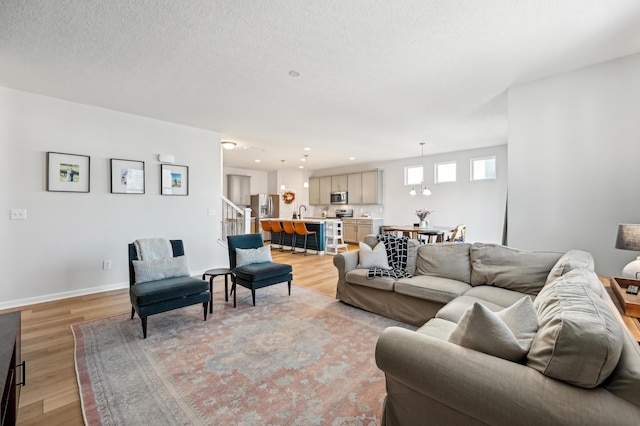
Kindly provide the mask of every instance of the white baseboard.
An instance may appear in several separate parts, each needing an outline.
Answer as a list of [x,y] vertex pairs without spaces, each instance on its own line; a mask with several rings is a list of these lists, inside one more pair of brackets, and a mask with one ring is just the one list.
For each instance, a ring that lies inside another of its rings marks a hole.
[[36,297],[21,299],[0,303],[0,310],[36,304],[74,297],[75,297],[121,289],[128,288],[130,284],[128,282],[117,283],[96,287],[88,288],[66,292],[50,294]]

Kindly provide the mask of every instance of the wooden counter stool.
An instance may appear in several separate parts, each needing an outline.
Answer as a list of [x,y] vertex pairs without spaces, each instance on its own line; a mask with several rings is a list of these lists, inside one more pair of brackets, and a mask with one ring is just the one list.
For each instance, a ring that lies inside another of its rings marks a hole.
[[[224,291],[225,298],[225,302],[229,301],[228,300],[229,289],[228,288],[228,278],[233,275],[232,271],[228,268],[213,268],[215,269],[210,269],[204,272],[201,279],[205,280],[207,275],[211,276],[210,277],[209,282],[210,292],[213,296],[213,281],[215,277],[219,276],[224,275],[225,283],[225,293]],[[209,306],[209,313],[212,313],[213,298]]]
[[[291,249],[292,254],[295,254],[295,240],[296,235],[293,223],[294,222],[285,220],[282,223],[283,228],[285,233],[289,235],[291,235],[291,241],[292,251]],[[281,251],[283,251],[283,249],[281,246]]]
[[[283,241],[284,231],[280,221],[275,220],[271,220],[270,223],[272,231],[272,234],[274,233],[278,233],[279,235],[279,241],[280,249],[282,252],[283,248]],[[272,239],[271,243],[273,244],[273,235],[272,235]]]
[[294,230],[297,236],[304,236],[304,254],[306,257],[307,251],[307,239],[308,235],[314,235],[316,243],[316,250],[318,254],[319,252],[318,238],[316,231],[310,231],[306,228],[306,224],[303,222],[294,222]]

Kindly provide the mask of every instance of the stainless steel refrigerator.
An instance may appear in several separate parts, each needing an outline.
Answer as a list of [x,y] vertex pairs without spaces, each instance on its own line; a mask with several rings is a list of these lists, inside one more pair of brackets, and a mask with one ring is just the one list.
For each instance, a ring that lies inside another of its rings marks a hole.
[[250,206],[252,210],[252,216],[255,217],[255,226],[256,232],[262,233],[264,241],[271,241],[271,233],[262,230],[260,223],[260,219],[271,218],[277,218],[279,214],[279,196],[271,194],[258,194],[254,195],[251,195],[251,202]]

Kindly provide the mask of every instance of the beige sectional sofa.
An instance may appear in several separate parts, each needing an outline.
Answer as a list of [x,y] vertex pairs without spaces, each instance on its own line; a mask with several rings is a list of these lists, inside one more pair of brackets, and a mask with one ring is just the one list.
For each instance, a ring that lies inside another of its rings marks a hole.
[[[624,425],[640,423],[640,351],[637,343],[623,325],[618,312],[594,271],[593,257],[588,253],[575,250],[566,253],[522,251],[494,244],[466,243],[420,245],[410,239],[407,269],[414,277],[397,279],[386,277],[367,278],[367,269],[358,269],[358,252],[341,253],[333,259],[339,273],[337,298],[349,304],[420,327],[415,331],[397,327],[388,328],[380,337],[376,349],[376,363],[385,372],[387,388],[382,425],[580,425],[591,424]],[[525,296],[530,298],[537,331],[516,336],[518,343],[526,342],[524,355],[509,360],[495,355],[502,344],[501,335],[490,327],[479,327],[473,313],[484,310],[503,316],[517,304],[526,304]],[[373,247],[377,244],[376,236],[368,236],[364,241]]]

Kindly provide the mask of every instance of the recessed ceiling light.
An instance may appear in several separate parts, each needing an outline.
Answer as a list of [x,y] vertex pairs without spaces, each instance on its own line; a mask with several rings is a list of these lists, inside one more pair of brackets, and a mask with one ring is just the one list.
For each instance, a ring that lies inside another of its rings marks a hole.
[[301,165],[300,164],[299,169],[304,169],[304,167],[305,166]]
[[309,151],[312,149],[308,147],[306,147],[305,146],[304,151]]
[[294,77],[298,77],[300,76],[300,72],[299,72],[295,70],[292,70],[288,72],[289,76],[293,77],[296,78]]
[[259,159],[255,159],[254,161],[255,163],[259,163],[262,161]]
[[355,157],[349,157],[349,160],[355,160]]
[[300,161],[305,162],[306,160],[306,158],[301,158]]

